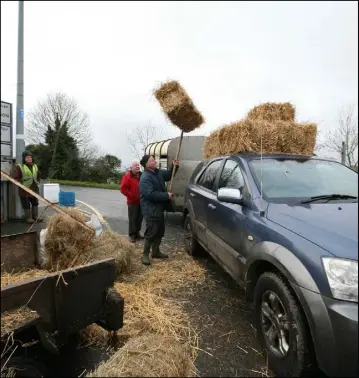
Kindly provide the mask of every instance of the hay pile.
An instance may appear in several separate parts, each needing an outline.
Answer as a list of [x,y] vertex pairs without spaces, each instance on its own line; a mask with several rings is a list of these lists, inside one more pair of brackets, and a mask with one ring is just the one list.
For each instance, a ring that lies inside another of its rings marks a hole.
[[47,273],[43,270],[37,269],[31,269],[33,270],[29,270],[15,273],[9,273],[5,271],[1,272],[1,288],[3,288],[9,285],[13,285],[17,284],[22,283],[29,280],[43,276],[46,276]]
[[100,364],[96,370],[87,375],[87,377],[189,377],[193,376],[193,366],[192,362],[188,357],[189,353],[187,347],[168,337],[153,335],[145,335],[131,339],[123,348],[118,351],[107,361]]
[[305,155],[311,156],[315,150],[317,131],[317,125],[313,123],[298,123],[294,122],[295,109],[289,104],[278,104],[271,103],[261,105],[251,110],[246,118],[238,122],[226,125],[215,131],[206,139],[204,146],[204,152],[205,158],[210,158],[223,155],[228,155],[238,153],[249,152],[260,153],[261,149],[261,140],[263,153],[272,154],[279,153]]
[[14,310],[1,313],[1,337],[12,332],[16,329],[39,317],[38,313],[25,306],[26,307],[19,308]]
[[[194,286],[203,283],[206,277],[205,269],[185,254],[179,258],[164,262],[154,261],[152,268],[139,271],[137,276],[129,276],[125,278],[127,282],[115,283],[115,289],[125,299],[124,327],[118,331],[118,341],[110,340],[107,332],[97,325],[92,325],[81,332],[81,345],[96,345],[106,347],[122,344],[129,339],[147,333],[152,333],[170,336],[179,341],[196,345],[197,341],[195,333],[191,327],[189,317],[178,304],[163,295],[171,294],[177,289],[186,289],[189,296]],[[138,251],[138,260],[140,261],[140,251]]]
[[[49,217],[47,228],[47,233],[45,239],[45,253],[43,267],[48,270],[53,271],[57,271],[70,268],[76,265],[81,265],[107,258],[115,258],[117,273],[118,276],[131,271],[131,260],[135,247],[122,235],[106,229],[98,238],[86,230],[71,218],[59,213]],[[84,215],[73,209],[68,210],[68,212],[81,222],[85,221]]]
[[176,81],[170,81],[163,84],[157,89],[154,91],[154,95],[159,102],[163,109],[163,110],[171,122],[185,132],[190,132],[204,123],[204,118],[195,106],[183,87]]
[[[190,317],[176,300],[171,298],[176,289],[185,289],[189,295],[195,285],[203,283],[206,278],[205,269],[186,254],[182,254],[165,262],[154,261],[152,267],[143,271],[139,271],[137,276],[126,276],[126,282],[116,283],[115,288],[125,299],[124,327],[117,332],[117,340],[97,325],[92,325],[81,332],[81,345],[97,345],[108,349],[117,348],[132,342],[136,343],[141,340],[141,351],[149,350],[145,358],[149,358],[149,368],[139,371],[132,355],[128,356],[125,349],[114,354],[118,370],[112,370],[112,362],[101,364],[96,371],[88,376],[124,376],[189,376],[197,374],[194,365],[198,350],[198,336],[191,325]],[[156,353],[152,354],[151,350],[157,345],[156,340],[162,340],[166,339],[166,349],[170,350],[169,354],[163,355],[163,351],[155,349]],[[122,370],[120,362],[124,353],[130,358]],[[181,354],[173,357],[172,351],[182,350]],[[184,370],[178,370],[178,366],[190,366]],[[136,251],[140,260],[140,251]],[[109,373],[106,368],[114,372]]]

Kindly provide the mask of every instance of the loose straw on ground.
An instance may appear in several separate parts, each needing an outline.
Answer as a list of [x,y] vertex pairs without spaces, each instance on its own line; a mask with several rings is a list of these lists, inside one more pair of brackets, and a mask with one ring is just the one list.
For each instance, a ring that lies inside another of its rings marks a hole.
[[125,346],[111,356],[109,360],[102,363],[98,366],[96,370],[88,374],[87,377],[191,377],[196,375],[196,370],[192,360],[191,360],[188,346],[181,344],[172,338],[158,335],[148,334],[131,339]]

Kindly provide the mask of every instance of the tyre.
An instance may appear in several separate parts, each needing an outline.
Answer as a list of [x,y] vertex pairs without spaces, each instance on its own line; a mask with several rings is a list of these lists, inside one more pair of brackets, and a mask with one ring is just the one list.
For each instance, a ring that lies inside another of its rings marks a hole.
[[184,238],[185,249],[188,254],[192,256],[198,255],[200,247],[193,233],[193,227],[191,219],[189,214],[185,217],[184,224],[184,229],[185,233]]
[[277,376],[298,377],[302,375],[307,369],[312,368],[313,358],[309,352],[311,349],[311,338],[303,314],[290,290],[288,285],[283,278],[276,274],[271,272],[267,272],[262,274],[257,283],[255,289],[254,297],[255,311],[255,319],[258,338],[267,351],[269,367],[274,371]]
[[48,368],[43,364],[36,360],[28,357],[17,356],[10,359],[6,365],[6,368],[9,373],[9,376],[14,377],[46,377],[50,376]]

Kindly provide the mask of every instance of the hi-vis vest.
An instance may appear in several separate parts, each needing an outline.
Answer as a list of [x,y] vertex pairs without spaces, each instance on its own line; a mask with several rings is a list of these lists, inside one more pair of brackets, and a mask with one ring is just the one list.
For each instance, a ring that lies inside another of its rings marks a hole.
[[39,183],[37,179],[38,173],[38,169],[36,164],[33,165],[33,168],[31,172],[30,168],[27,165],[23,164],[19,164],[17,165],[21,170],[22,174],[22,178],[21,183],[25,186],[29,188],[32,184],[34,181],[37,186],[39,186]]

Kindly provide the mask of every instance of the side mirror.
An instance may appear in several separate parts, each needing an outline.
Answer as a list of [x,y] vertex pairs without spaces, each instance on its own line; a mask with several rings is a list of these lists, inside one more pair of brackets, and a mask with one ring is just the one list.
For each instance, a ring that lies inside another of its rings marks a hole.
[[218,191],[217,196],[218,200],[222,202],[226,202],[236,204],[242,205],[243,203],[243,197],[240,189],[228,188],[220,188]]

